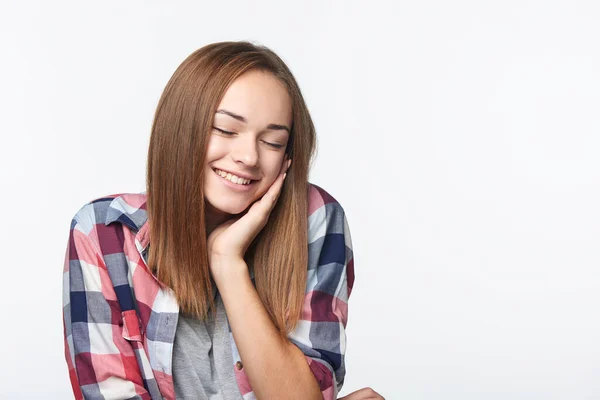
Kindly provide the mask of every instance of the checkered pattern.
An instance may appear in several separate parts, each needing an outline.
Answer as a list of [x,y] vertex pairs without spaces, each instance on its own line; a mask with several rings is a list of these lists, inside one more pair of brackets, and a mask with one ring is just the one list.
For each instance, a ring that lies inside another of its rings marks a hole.
[[[150,241],[147,218],[145,193],[110,195],[93,201],[82,207],[72,220],[63,273],[63,310],[65,355],[75,399],[175,399],[172,375],[172,354],[179,310],[173,291],[157,280],[146,265],[146,252]],[[344,358],[346,343],[347,304],[354,280],[353,256],[350,233],[343,209],[337,201],[321,188],[311,184],[309,193],[308,250],[309,257],[306,291],[301,319],[296,329],[288,334],[288,339],[301,349],[320,386],[324,399],[335,399],[344,382],[345,371]],[[232,364],[240,392],[246,400],[255,398],[244,368],[238,370],[235,366],[240,357],[231,331],[229,337],[233,355]]]

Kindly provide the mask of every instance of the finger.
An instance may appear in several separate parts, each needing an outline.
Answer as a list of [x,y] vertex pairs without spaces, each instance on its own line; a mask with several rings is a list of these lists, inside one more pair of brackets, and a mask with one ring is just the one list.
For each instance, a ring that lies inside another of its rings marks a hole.
[[278,176],[278,177],[271,186],[263,198],[266,198],[269,208],[269,212],[271,211],[277,201],[283,185],[286,176],[285,172]]
[[274,207],[278,199],[282,189],[284,181],[286,177],[287,171],[291,163],[291,160],[287,160],[287,153],[280,169],[280,173],[273,183],[259,201],[254,205],[262,215],[262,217],[266,219],[270,214]]
[[256,201],[250,208],[248,212],[251,213],[255,213],[261,219],[267,219],[273,209],[276,202],[283,183],[284,175],[286,174],[280,174],[269,188],[263,195],[260,200]]
[[287,159],[288,155],[286,154],[283,161],[279,176],[278,177],[271,186],[267,192],[263,197],[268,199],[271,206],[270,211],[276,202],[278,198],[286,176],[288,170],[291,164],[291,159]]

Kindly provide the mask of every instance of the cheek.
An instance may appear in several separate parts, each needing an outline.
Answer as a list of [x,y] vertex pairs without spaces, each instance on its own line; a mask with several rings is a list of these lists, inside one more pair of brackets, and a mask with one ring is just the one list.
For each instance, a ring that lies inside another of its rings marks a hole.
[[270,157],[266,157],[265,161],[262,166],[265,175],[272,184],[280,174],[283,160],[283,156],[278,156],[280,155],[274,156],[270,155]]
[[220,141],[218,139],[215,135],[211,135],[207,144],[206,157],[206,162],[210,162],[221,157],[225,153],[227,152],[226,146]]
[[260,197],[266,193],[266,192],[273,184],[278,177],[281,170],[281,164],[283,160],[283,156],[279,157],[280,156],[274,157],[271,155],[263,156],[263,158],[260,166],[263,176],[263,178],[260,187],[258,191],[258,197]]

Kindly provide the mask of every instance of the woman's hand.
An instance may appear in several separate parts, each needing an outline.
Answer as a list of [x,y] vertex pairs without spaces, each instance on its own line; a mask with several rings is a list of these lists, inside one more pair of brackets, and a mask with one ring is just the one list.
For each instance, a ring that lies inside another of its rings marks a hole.
[[369,387],[367,387],[351,393],[343,397],[337,400],[386,400],[382,396]]
[[[286,173],[292,161],[287,159],[286,155],[279,175],[261,199],[256,201],[242,217],[230,219],[213,230],[208,238],[207,243],[211,273],[216,282],[218,276],[228,271],[221,270],[230,264],[235,265],[240,264],[231,262],[243,260],[246,251],[250,244],[267,223],[269,216],[277,201],[282,188]],[[226,260],[228,262],[220,262]]]

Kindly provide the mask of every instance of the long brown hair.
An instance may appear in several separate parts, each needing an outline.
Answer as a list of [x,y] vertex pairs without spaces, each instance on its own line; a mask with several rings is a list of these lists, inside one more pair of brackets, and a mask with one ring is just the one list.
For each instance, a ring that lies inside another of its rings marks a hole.
[[283,336],[295,327],[300,316],[306,283],[308,255],[307,221],[308,215],[308,175],[316,144],[315,128],[296,80],[287,66],[271,49],[248,42],[215,42],[199,49],[186,58],[174,73],[164,89],[155,113],[148,152],[147,177],[147,203],[151,240],[148,264],[159,280],[174,291],[182,312],[204,319],[214,306],[206,242],[204,187],[203,182],[206,150],[215,112],[229,85],[244,72],[255,70],[270,72],[285,85],[292,101],[293,120],[291,134],[286,151],[293,161],[278,201],[266,224],[246,253],[245,260],[254,273],[257,292],[277,329]]

